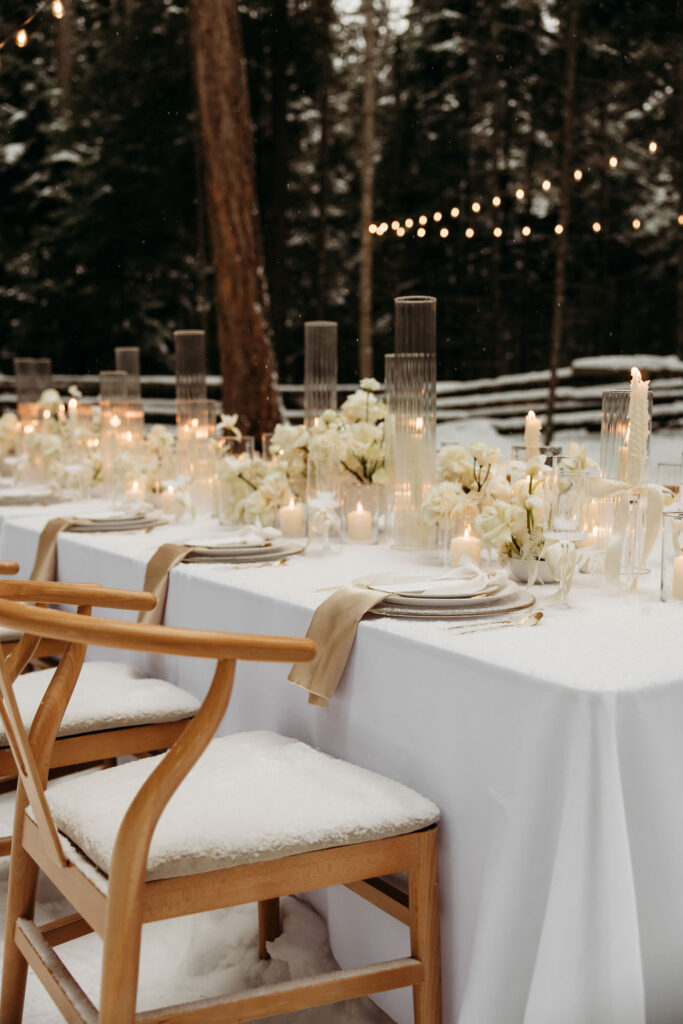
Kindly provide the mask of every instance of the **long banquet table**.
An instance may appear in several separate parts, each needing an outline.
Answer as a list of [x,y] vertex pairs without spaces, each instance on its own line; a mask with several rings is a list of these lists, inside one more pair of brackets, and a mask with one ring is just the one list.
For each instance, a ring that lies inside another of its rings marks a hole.
[[[445,1024],[681,1024],[683,1007],[683,605],[659,603],[654,573],[635,596],[608,590],[590,577],[576,581],[570,611],[546,605],[549,588],[536,587],[546,617],[537,629],[507,628],[462,637],[442,622],[364,619],[339,689],[327,710],[307,705],[305,692],[287,682],[284,666],[242,664],[223,730],[273,729],[401,780],[435,800],[442,807],[441,868]],[[165,621],[177,626],[302,635],[326,589],[372,571],[416,567],[416,558],[380,545],[347,547],[339,557],[295,557],[285,566],[237,569],[224,565],[180,565],[171,574]],[[161,527],[148,534],[60,534],[57,572],[61,579],[141,588],[146,561],[161,543],[201,534],[201,524]],[[343,967],[406,953],[406,930],[345,889],[309,895],[328,921],[332,950]],[[40,529],[62,506],[45,509],[3,509],[0,524],[0,557],[18,559],[23,577],[30,573]],[[138,666],[177,682],[201,697],[206,690],[211,667],[180,659],[135,655]],[[413,1021],[409,994],[403,990],[376,999],[399,1024]]]

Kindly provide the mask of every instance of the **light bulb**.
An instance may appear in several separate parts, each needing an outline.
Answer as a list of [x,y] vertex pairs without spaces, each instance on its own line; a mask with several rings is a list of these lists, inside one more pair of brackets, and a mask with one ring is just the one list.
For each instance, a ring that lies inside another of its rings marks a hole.
[[492,198],[492,205],[495,207],[500,207],[502,201],[500,196],[496,195]]
[[419,227],[416,232],[417,236],[421,238],[425,237],[426,232],[424,227]]
[[412,218],[407,218],[404,223],[406,229],[410,229],[414,226],[414,222]]
[[438,223],[442,220],[442,212],[438,211],[435,211],[433,215],[433,220]]
[[562,224],[556,224],[554,228],[554,230],[555,234],[560,235],[563,233],[564,229]]
[[473,238],[475,234],[474,229],[470,227],[468,227],[465,232],[466,237],[469,239]]
[[518,188],[515,193],[515,195],[516,199],[522,201],[525,197],[525,192],[523,188]]
[[494,237],[499,238],[502,236],[503,232],[501,227],[497,226],[493,229],[493,233]]
[[459,217],[460,213],[460,209],[456,206],[455,206],[451,208],[450,212],[451,218],[455,218]]
[[376,223],[375,225],[374,223],[369,225],[368,230],[370,234],[376,234],[378,229]]
[[397,230],[396,233],[398,237],[402,237],[404,236],[406,232],[404,227],[400,226]]
[[526,225],[522,227],[522,235],[526,237],[528,237],[531,233],[531,227],[527,225]]
[[15,41],[18,48],[23,48],[27,45],[28,41],[28,34],[25,29],[21,28],[15,35]]
[[641,222],[639,218],[635,218],[632,222],[632,226],[635,230],[639,230],[641,226]]
[[474,201],[471,205],[472,212],[476,214],[478,214],[481,210],[481,205],[478,201]]
[[616,168],[618,165],[618,158],[615,156],[611,156],[609,159],[609,166],[612,168]]
[[545,179],[542,183],[542,189],[547,192],[548,191],[552,188],[552,184],[550,180],[549,179]]
[[400,222],[396,219],[391,222],[391,229],[395,231],[397,231],[400,226]]
[[658,145],[656,141],[650,141],[648,148],[650,153],[653,154],[657,152]]
[[62,0],[53,0],[51,7],[52,13],[55,18],[59,20],[63,18],[65,13],[65,9]]
[[583,177],[583,173],[581,169],[576,169],[574,172],[574,178],[577,182],[581,181]]
[[446,227],[442,227],[440,230],[440,237],[445,238],[449,237],[449,229]]
[[428,221],[428,219],[426,215],[420,215],[419,218],[419,224],[422,226],[426,225]]
[[596,221],[592,223],[592,229],[595,233],[599,233],[602,229],[600,222]]

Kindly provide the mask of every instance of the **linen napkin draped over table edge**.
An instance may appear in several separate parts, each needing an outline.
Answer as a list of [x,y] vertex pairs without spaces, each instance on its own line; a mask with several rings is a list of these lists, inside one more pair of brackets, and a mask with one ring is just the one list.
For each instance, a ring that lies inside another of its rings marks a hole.
[[147,564],[143,586],[143,590],[154,594],[157,600],[154,608],[139,613],[138,622],[148,624],[157,625],[163,622],[169,583],[169,575],[172,569],[181,563],[196,548],[186,544],[166,543],[159,547]]
[[337,687],[345,669],[355,638],[359,621],[371,609],[385,599],[386,594],[360,585],[349,585],[338,590],[323,602],[315,611],[306,635],[316,643],[316,655],[311,662],[294,665],[288,677],[289,681],[309,691],[308,704],[326,708]]

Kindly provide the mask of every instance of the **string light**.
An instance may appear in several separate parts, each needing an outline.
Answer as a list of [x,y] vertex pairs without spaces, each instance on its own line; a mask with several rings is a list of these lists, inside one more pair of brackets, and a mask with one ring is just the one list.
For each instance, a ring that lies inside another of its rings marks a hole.
[[555,234],[559,236],[563,233],[564,229],[563,225],[559,223],[555,225],[554,230]]
[[419,227],[416,233],[418,237],[422,238],[425,236],[426,232],[424,227]]
[[404,223],[405,228],[407,229],[411,229],[414,225],[414,220],[411,218],[407,218]]
[[641,222],[639,218],[635,218],[632,222],[632,226],[635,230],[639,230],[641,226]]
[[475,234],[474,229],[470,227],[468,227],[465,232],[466,237],[469,239],[473,238]]
[[436,211],[433,215],[433,220],[438,223],[442,220],[442,212],[438,211]]
[[27,45],[28,41],[28,35],[27,31],[23,27],[15,34],[15,41],[18,48],[23,48]]
[[396,232],[397,236],[400,237],[404,237],[406,232],[404,227],[400,226],[399,227]]
[[420,215],[419,218],[419,224],[422,226],[426,225],[428,221],[428,219],[426,215]]
[[378,232],[381,236],[382,235],[388,230],[388,225],[386,222],[382,222],[379,226],[378,228]]
[[678,219],[677,217],[678,223],[679,225],[683,226],[683,214],[679,214]]
[[598,221],[594,221],[592,225],[592,230],[596,233],[600,233],[602,229],[602,225]]
[[493,229],[493,233],[494,237],[499,238],[502,236],[503,232],[501,227],[497,226]]
[[397,231],[400,226],[401,226],[399,221],[394,219],[391,223],[391,229],[395,231]]
[[609,159],[609,165],[612,169],[617,167],[619,162],[617,157],[613,155]]
[[515,196],[517,200],[523,200],[525,197],[525,192],[523,188],[518,188],[515,192]]
[[52,14],[57,20],[61,20],[64,16],[65,10],[62,0],[53,0],[51,7]]
[[658,146],[657,142],[653,140],[654,141],[650,141],[648,148],[650,153],[653,154],[657,152]]
[[477,214],[480,213],[481,209],[481,205],[478,201],[474,201],[471,205],[471,209],[473,213]]
[[575,169],[573,176],[575,180],[575,181],[579,182],[582,180],[583,176],[583,171],[580,169]]
[[368,230],[370,234],[376,234],[378,229],[376,224],[374,223],[373,223],[369,225]]
[[552,188],[552,184],[550,180],[549,179],[545,179],[542,183],[542,189],[547,192]]
[[460,213],[460,209],[456,206],[455,206],[451,208],[450,212],[451,218],[455,218],[459,217]]
[[[28,27],[44,8],[45,0],[41,0],[37,5],[34,11],[13,31],[6,37],[0,41],[0,52],[10,43],[14,42],[18,48],[23,49],[29,43]],[[51,10],[55,18],[60,19],[64,17],[65,11],[64,0],[52,0]]]
[[449,237],[449,229],[445,226],[440,229],[440,237],[445,238]]
[[496,195],[492,197],[492,205],[495,207],[500,207],[502,201],[500,196]]
[[527,225],[526,225],[522,227],[521,232],[523,236],[528,237],[531,233],[531,227]]

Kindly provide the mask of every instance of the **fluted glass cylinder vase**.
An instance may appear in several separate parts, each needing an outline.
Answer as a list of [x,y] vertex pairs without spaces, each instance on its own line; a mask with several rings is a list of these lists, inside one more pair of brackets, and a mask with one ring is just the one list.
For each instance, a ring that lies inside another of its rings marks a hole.
[[304,324],[304,347],[305,351],[304,376],[304,421],[307,426],[313,426],[326,409],[337,409],[338,348],[338,326],[336,322],[326,321],[311,321]]
[[411,353],[419,353],[436,354],[436,315],[437,301],[435,297],[429,296],[411,295],[394,298],[395,324],[395,350],[396,354]]
[[179,404],[185,401],[205,400],[207,396],[206,379],[206,353],[205,332],[201,330],[178,330],[173,333],[175,353],[176,397]]
[[115,369],[127,373],[127,381],[128,397],[131,399],[140,399],[141,395],[140,374],[140,348],[135,346],[115,347]]
[[[603,391],[602,397],[600,466],[603,479],[626,482],[629,476],[637,476],[631,482],[640,484],[646,482],[647,458],[637,467],[629,466],[628,446],[629,436],[630,387],[625,387]],[[617,496],[594,501],[593,516],[597,529],[598,546],[605,547],[612,533],[618,501]],[[638,531],[635,524],[642,518],[642,513],[637,511],[634,502],[629,519],[633,524],[628,536],[636,537]],[[648,449],[652,417],[652,391],[648,396]]]
[[425,496],[435,480],[435,443],[436,423],[435,406],[434,355],[427,353],[395,354],[390,416],[393,435],[392,479],[393,495],[393,530],[395,547],[406,550],[430,550],[436,546],[435,530],[425,523],[422,507]]

